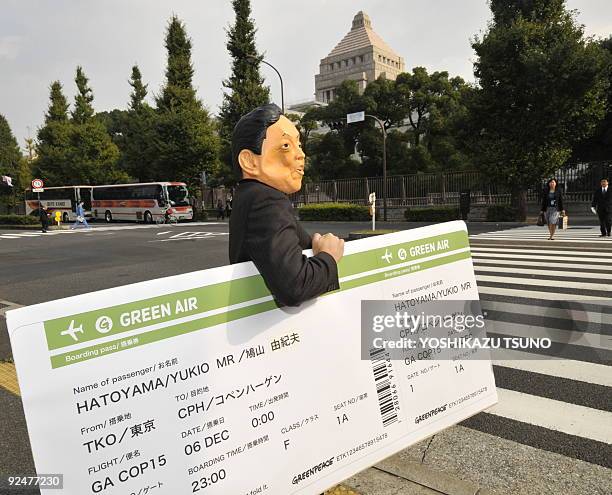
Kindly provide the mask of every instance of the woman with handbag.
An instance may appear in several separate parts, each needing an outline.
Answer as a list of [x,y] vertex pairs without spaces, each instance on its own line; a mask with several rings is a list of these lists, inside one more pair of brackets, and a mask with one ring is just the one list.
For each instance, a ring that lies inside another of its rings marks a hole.
[[565,216],[565,211],[563,205],[563,198],[560,190],[557,189],[557,179],[551,178],[548,182],[543,195],[540,215],[544,215],[545,222],[548,226],[549,232],[550,233],[549,240],[553,240],[553,239],[559,218],[559,212],[561,216]]

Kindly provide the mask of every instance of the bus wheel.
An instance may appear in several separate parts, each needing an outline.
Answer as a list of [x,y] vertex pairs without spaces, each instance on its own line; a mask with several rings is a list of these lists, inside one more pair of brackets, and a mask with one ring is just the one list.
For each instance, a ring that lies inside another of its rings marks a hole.
[[151,224],[153,223],[153,219],[152,215],[150,211],[145,211],[144,216],[144,222],[147,224]]
[[108,223],[112,222],[112,216],[111,212],[107,210],[105,213],[105,221]]
[[63,223],[67,223],[69,222],[69,218],[68,213],[64,212],[62,217],[62,221]]

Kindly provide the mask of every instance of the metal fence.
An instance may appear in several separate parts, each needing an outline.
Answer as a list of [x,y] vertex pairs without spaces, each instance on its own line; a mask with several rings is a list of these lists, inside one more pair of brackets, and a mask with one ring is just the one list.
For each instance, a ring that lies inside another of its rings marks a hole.
[[[472,205],[509,204],[511,199],[509,185],[492,181],[487,175],[479,171],[460,171],[444,173],[431,173],[391,176],[387,177],[387,200],[389,207],[426,206],[457,204],[461,191],[470,190]],[[376,192],[377,198],[382,200],[383,177],[343,179],[304,183],[301,191],[290,196],[296,206],[310,203],[343,202],[358,204],[366,204],[370,192]],[[553,174],[565,195],[567,201],[589,201],[601,178],[612,174],[612,161],[571,164],[557,171]],[[529,202],[539,201],[547,179],[542,179],[541,183],[533,185],[527,192],[527,198]]]

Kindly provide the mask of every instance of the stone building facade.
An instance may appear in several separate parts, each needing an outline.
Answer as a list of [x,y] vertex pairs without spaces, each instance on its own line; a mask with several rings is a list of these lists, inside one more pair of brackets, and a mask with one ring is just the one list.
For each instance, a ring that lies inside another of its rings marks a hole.
[[404,72],[404,60],[392,50],[372,28],[371,20],[365,12],[361,11],[356,14],[353,20],[351,29],[329,54],[329,55],[320,61],[319,74],[315,75],[315,100],[324,103],[328,103],[334,99],[338,87],[345,80],[356,80],[361,93],[367,84],[381,76],[394,80],[400,72]]

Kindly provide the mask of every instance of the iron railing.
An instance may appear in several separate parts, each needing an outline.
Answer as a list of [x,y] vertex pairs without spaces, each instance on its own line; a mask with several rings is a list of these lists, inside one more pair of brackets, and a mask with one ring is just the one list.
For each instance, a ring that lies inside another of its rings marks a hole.
[[[493,181],[486,175],[479,171],[457,171],[444,173],[425,173],[391,176],[387,176],[387,195],[389,207],[425,206],[457,204],[461,191],[470,190],[472,205],[509,204],[511,200],[510,186]],[[290,196],[296,206],[310,203],[343,202],[358,204],[366,204],[370,192],[376,192],[378,197],[382,198],[383,177],[341,179],[304,183],[301,191]],[[567,201],[590,201],[594,190],[599,186],[600,178],[612,175],[612,161],[601,162],[579,163],[570,164],[553,174],[565,196]],[[528,189],[527,198],[528,202],[536,202],[540,200],[543,188],[549,178],[543,178],[541,182]]]

